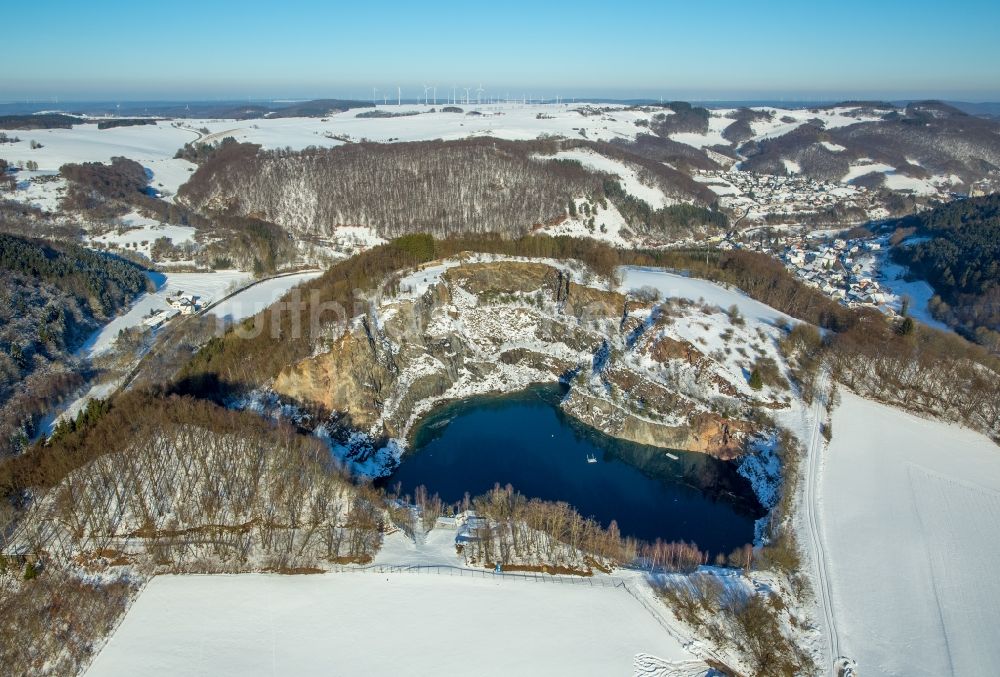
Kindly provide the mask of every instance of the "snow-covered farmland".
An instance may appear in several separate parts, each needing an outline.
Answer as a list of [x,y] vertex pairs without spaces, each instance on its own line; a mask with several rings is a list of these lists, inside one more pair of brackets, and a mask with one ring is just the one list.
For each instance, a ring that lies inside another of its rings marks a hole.
[[[140,162],[150,173],[150,186],[169,201],[196,168],[191,162],[173,158],[177,150],[190,141],[212,143],[230,137],[270,149],[283,148],[330,147],[356,141],[393,142],[458,139],[487,135],[512,141],[557,137],[598,141],[631,140],[649,131],[650,120],[657,114],[673,115],[669,109],[611,104],[545,104],[512,102],[457,105],[463,112],[444,112],[444,104],[379,105],[376,109],[356,109],[313,118],[267,118],[251,120],[224,119],[160,121],[155,124],[99,130],[93,122],[68,129],[34,130],[18,134],[20,142],[4,145],[4,158],[16,165],[35,161],[42,172],[55,172],[63,163],[107,162],[114,156],[124,156]],[[787,134],[810,120],[820,119],[827,129],[878,119],[848,107],[817,109],[757,108],[771,113],[771,119],[752,121],[753,140],[759,141]],[[869,161],[859,163],[841,180],[845,182],[872,171],[885,172],[888,187],[931,195],[955,177],[912,178],[898,173],[894,167]],[[661,192],[638,181],[632,169],[595,154],[580,151],[584,164],[620,175],[624,188],[658,208],[670,202]],[[689,132],[672,134],[670,139],[699,149],[731,144],[721,134],[733,121],[734,109],[712,109],[706,133]],[[24,198],[51,203],[51,196],[24,194]],[[837,152],[844,148],[824,141],[829,151]],[[42,145],[31,149],[32,140]],[[45,186],[55,192],[57,184]]]
[[344,573],[309,576],[248,575],[228,576],[160,576],[151,581],[87,672],[92,677],[197,674],[222,675],[560,675],[631,675],[636,654],[643,653],[678,662],[692,659],[637,600],[620,588],[520,580],[468,573],[464,575]]
[[214,137],[231,136],[240,141],[259,143],[266,147],[282,147],[303,148],[310,145],[333,146],[342,143],[337,137],[384,142],[389,140],[408,141],[435,139],[455,139],[484,134],[512,140],[534,139],[544,135],[556,135],[603,140],[618,138],[634,138],[638,129],[635,120],[649,118],[650,113],[618,106],[601,105],[601,113],[586,104],[538,104],[502,103],[473,105],[458,104],[464,113],[441,112],[442,105],[405,104],[401,106],[379,105],[377,110],[387,114],[404,114],[398,117],[365,117],[366,109],[354,110],[333,114],[326,118],[282,118],[247,121],[219,120],[191,121],[191,128],[207,127]]
[[[340,145],[343,139],[381,141],[412,141],[434,139],[455,139],[485,134],[511,140],[523,140],[555,135],[605,141],[634,138],[646,129],[635,124],[647,122],[657,112],[671,113],[660,109],[634,109],[623,105],[595,104],[525,104],[513,102],[476,105],[458,104],[464,113],[441,112],[442,105],[405,104],[401,106],[380,104],[376,110],[386,114],[405,114],[398,117],[366,117],[365,109],[332,114],[326,118],[278,118],[247,121],[219,120],[191,120],[185,125],[188,130],[207,128],[211,133],[202,140],[217,140],[227,136],[272,148]],[[879,118],[854,116],[849,108],[822,109],[815,113],[807,109],[769,109],[774,115],[773,120],[753,122],[756,140],[780,136],[815,118],[822,119],[828,129]],[[730,145],[720,134],[731,122],[732,109],[718,109],[711,112],[707,134],[681,133],[671,135],[671,139],[698,148],[719,144]]]
[[826,456],[819,500],[832,586],[833,605],[842,654],[857,660],[859,674],[920,676],[963,675],[994,675],[1000,660],[1000,644],[996,640],[996,627],[1000,617],[1000,579],[991,571],[1000,553],[1000,449],[988,439],[964,428],[921,418],[844,392],[842,404],[833,412],[833,439]]
[[[66,162],[108,161],[115,156],[125,156],[140,162],[153,173],[152,186],[173,194],[194,167],[189,162],[173,159],[175,153],[183,144],[199,139],[208,143],[230,136],[240,141],[258,143],[267,148],[334,146],[343,143],[343,139],[381,141],[412,141],[434,139],[455,139],[486,134],[515,141],[554,135],[595,140],[631,139],[644,130],[635,123],[648,121],[657,110],[605,104],[529,104],[513,103],[459,104],[462,113],[442,112],[443,104],[378,105],[377,110],[392,117],[364,117],[371,109],[351,110],[320,118],[270,118],[242,121],[228,119],[208,120],[162,121],[152,125],[97,130],[97,124],[76,125],[71,129],[36,130],[19,134],[21,141],[5,147],[5,157],[13,162],[35,160],[41,170],[55,170]],[[774,120],[753,122],[756,140],[782,135],[815,117],[823,120],[829,129],[861,120],[848,114],[848,109],[832,108],[814,113],[805,109],[773,109]],[[712,110],[707,134],[688,133],[672,135],[673,140],[699,148],[716,144],[729,145],[720,133],[731,122],[729,109]],[[42,148],[30,149],[31,139],[42,144]]]
[[[193,130],[179,127],[169,122],[162,121],[154,125],[130,126],[100,130],[96,124],[85,124],[75,125],[70,129],[42,129],[16,132],[21,141],[4,145],[4,157],[13,163],[31,160],[37,161],[40,170],[58,170],[61,165],[68,163],[97,162],[109,162],[112,157],[124,156],[146,165],[152,161],[171,159],[179,148],[198,137],[198,133]],[[39,143],[43,147],[31,149],[31,140]],[[164,176],[170,172],[166,169],[160,169]],[[181,166],[179,161],[170,165]],[[154,186],[156,182],[154,169]]]

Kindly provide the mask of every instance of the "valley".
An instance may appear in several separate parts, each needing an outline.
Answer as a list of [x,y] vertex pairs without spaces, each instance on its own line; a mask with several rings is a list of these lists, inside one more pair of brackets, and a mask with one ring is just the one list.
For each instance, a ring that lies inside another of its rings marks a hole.
[[[999,123],[935,101],[706,107],[682,102],[529,102],[493,96],[477,103],[305,102],[283,107],[183,110],[148,116],[0,116],[13,140],[0,144],[0,300],[0,390],[4,443],[0,467],[0,613],[4,659],[19,675],[270,671],[395,673],[404,661],[420,674],[460,674],[501,643],[521,648],[475,671],[676,675],[977,674],[993,592],[971,573],[989,556],[990,469],[1000,431],[1000,366],[996,351],[990,236],[1000,179]],[[488,635],[489,623],[453,623],[487,608],[501,629]],[[887,621],[888,594],[913,598]],[[986,253],[960,269],[952,248]],[[406,620],[428,607],[426,623]]]

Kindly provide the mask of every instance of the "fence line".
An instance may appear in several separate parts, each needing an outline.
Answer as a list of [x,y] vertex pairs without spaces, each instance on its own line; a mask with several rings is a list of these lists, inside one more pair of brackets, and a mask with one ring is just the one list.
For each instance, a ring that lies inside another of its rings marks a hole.
[[432,573],[446,575],[488,579],[524,580],[545,583],[582,585],[592,587],[622,587],[626,584],[624,580],[616,577],[589,577],[569,576],[530,572],[503,572],[497,573],[492,570],[448,565],[370,564],[368,565],[337,565],[332,571],[346,573]]

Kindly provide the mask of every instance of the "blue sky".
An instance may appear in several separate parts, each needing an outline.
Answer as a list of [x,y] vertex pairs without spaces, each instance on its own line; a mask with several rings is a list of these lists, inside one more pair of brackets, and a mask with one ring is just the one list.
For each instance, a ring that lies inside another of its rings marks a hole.
[[520,2],[334,2],[317,0],[132,2],[108,0],[91,2],[14,2],[4,9],[4,59],[0,71],[0,101],[60,98],[64,100],[130,99],[371,97],[372,86],[416,96],[420,84],[437,84],[439,97],[453,85],[482,85],[492,93],[574,97],[649,97],[715,99],[789,98],[811,99],[935,97],[979,101],[1000,99],[1000,2],[859,1],[825,2],[634,1]]

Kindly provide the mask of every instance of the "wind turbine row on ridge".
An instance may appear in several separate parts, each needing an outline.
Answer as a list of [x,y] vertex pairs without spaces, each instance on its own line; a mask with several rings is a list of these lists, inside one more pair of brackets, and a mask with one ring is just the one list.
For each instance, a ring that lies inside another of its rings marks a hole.
[[[470,87],[458,87],[453,84],[450,99],[446,98],[452,105],[463,103],[467,105],[472,105],[471,92],[476,91],[476,105],[483,105],[483,95],[486,91],[480,82],[478,87],[474,89]],[[423,84],[423,105],[437,105],[437,89],[436,85]],[[488,96],[485,103],[490,104],[517,102],[516,96],[512,100],[509,91],[504,97],[496,96]],[[376,87],[372,87],[372,103],[377,106],[377,95],[380,90],[383,94],[383,105],[387,105],[391,90],[381,90]],[[522,94],[521,104],[526,105],[537,102],[542,104],[546,103],[544,97],[537,98]],[[556,105],[565,104],[566,99],[557,93],[552,100]],[[402,105],[402,87],[397,85],[397,107]],[[458,93],[464,91],[464,97],[459,97]]]

